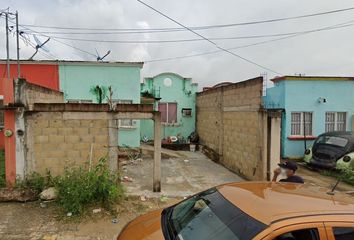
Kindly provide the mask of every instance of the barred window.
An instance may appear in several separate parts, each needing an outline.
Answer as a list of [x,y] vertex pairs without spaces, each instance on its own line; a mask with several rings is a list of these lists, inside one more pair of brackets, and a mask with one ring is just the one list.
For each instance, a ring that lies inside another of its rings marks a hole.
[[335,131],[346,131],[346,112],[326,112],[325,119],[325,130],[326,132]]
[[312,123],[313,121],[312,116],[312,112],[292,112],[291,115],[291,135],[298,136],[304,136],[304,135],[308,136],[312,135]]

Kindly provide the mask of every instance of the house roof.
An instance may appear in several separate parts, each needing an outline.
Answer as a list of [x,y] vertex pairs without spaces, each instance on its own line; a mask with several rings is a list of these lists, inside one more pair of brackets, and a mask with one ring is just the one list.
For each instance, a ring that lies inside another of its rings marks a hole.
[[342,215],[350,214],[354,216],[354,198],[346,194],[336,192],[334,195],[328,194],[329,189],[319,187],[307,184],[286,183],[264,182],[241,182],[237,183],[232,183],[219,186],[218,190],[226,199],[246,213],[256,219],[266,224],[270,224],[284,220],[313,216]]
[[285,76],[279,76],[272,79],[271,80],[271,81],[276,82],[286,80],[299,80],[318,81],[354,81],[354,77],[333,76],[293,76],[287,75]]
[[[20,60],[20,64],[38,64],[59,65],[95,65],[116,66],[135,66],[142,67],[144,63],[145,62],[118,62],[98,61],[87,61],[67,60]],[[0,59],[0,64],[6,64],[6,59]],[[17,64],[16,60],[11,59],[9,64]]]

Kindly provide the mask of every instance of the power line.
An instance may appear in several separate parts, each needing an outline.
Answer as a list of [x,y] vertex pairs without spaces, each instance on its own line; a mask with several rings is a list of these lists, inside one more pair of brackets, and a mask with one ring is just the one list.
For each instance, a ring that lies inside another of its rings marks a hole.
[[[52,39],[52,40],[61,44],[65,45],[74,49],[90,55],[96,57],[94,58],[98,57],[94,54],[90,52],[77,47],[73,46],[69,44],[56,39]],[[41,32],[35,31],[29,28],[22,25],[18,25],[26,29],[36,33],[39,35],[46,37],[51,38],[50,36],[43,34],[39,33]],[[11,22],[10,20],[9,22]]]
[[[268,43],[287,39],[295,37],[316,32],[320,32],[318,31],[313,31],[309,32],[306,32],[293,35],[264,41],[259,42],[251,44],[243,45],[230,48],[228,48],[228,50],[232,50],[250,47]],[[165,61],[169,61],[174,60],[188,58],[200,56],[213,54],[222,52],[222,50],[215,50],[217,51],[212,51],[195,54],[182,56],[173,57],[156,59],[144,61],[144,62],[149,63]],[[354,24],[346,24],[354,21],[350,21],[348,22],[342,23],[330,26],[327,27],[328,31],[330,29],[337,29],[337,28],[353,26]],[[325,29],[326,28],[322,29],[325,30]]]
[[180,26],[189,30],[189,31],[202,38],[213,45],[217,48],[226,52],[238,58],[257,66],[264,69],[272,72],[278,74],[283,75],[278,72],[269,68],[259,64],[253,61],[241,56],[226,49],[222,47],[221,47],[211,40],[210,40],[197,32],[180,23],[174,19],[170,17],[158,10],[149,5],[144,2],[140,0],[137,0],[137,1],[156,12],[168,19],[172,21]]
[[[296,37],[303,35],[312,33],[316,32],[320,32],[319,30],[317,31],[313,30],[315,31],[310,31],[296,34],[289,36],[273,39],[259,42],[255,43],[238,46],[229,48],[226,49],[230,50],[233,50],[250,47],[278,41]],[[194,54],[181,56],[164,58],[149,60],[143,61],[146,63],[151,63],[155,62],[168,61],[182,59],[200,56],[208,55],[222,52],[222,50],[214,50],[216,51],[211,51]],[[336,29],[345,27],[354,26],[354,24],[346,24],[354,21],[350,21],[348,22],[342,23],[330,26],[322,29],[325,30]]]
[[[163,40],[104,40],[96,39],[78,38],[74,38],[49,35],[51,38],[58,39],[77,41],[87,42],[110,43],[130,44],[147,43],[153,44],[156,43],[172,43],[189,42],[193,42],[204,41],[204,39],[196,38],[187,39]],[[309,33],[319,31],[324,31],[351,26],[354,24],[350,24],[345,26],[330,27],[326,27],[318,28],[310,30],[294,32],[282,33],[271,34],[263,35],[238,36],[232,37],[220,37],[208,38],[211,40],[229,40],[250,39],[261,38],[274,37],[294,35],[298,34]],[[26,34],[32,35],[36,35],[38,34],[28,33]],[[349,23],[354,21],[349,21]],[[43,32],[40,33],[43,34]]]
[[[246,22],[234,23],[214,25],[209,25],[193,27],[189,27],[189,29],[194,30],[202,30],[218,28],[232,27],[239,26],[260,24],[277,22],[282,21],[286,21],[290,20],[306,18],[319,16],[354,10],[354,7],[348,7],[350,8],[345,8],[328,11],[314,13],[296,16],[279,18],[262,20]],[[52,26],[40,25],[26,24],[22,24],[22,26],[29,27],[49,29],[74,30],[80,30],[103,31],[115,31],[123,33],[138,33],[167,32],[182,31],[186,31],[186,28],[151,28],[147,29],[137,28],[98,28],[76,27],[70,27]],[[71,32],[70,34],[86,34],[84,33],[77,33]],[[52,32],[44,32],[47,33],[54,33]],[[119,34],[118,32],[114,34]]]

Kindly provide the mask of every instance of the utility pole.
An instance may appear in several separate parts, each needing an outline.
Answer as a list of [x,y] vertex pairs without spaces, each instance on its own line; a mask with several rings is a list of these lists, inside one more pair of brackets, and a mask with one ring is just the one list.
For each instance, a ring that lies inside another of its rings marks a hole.
[[9,36],[8,19],[8,14],[10,13],[6,12],[5,14],[6,20],[6,47],[7,61],[6,59],[7,67],[7,78],[10,79],[10,71],[9,54]]
[[19,28],[18,21],[19,23],[18,16],[18,12],[17,10],[15,15],[16,17],[16,33],[17,49],[17,77],[19,80],[20,76],[20,55],[19,38]]

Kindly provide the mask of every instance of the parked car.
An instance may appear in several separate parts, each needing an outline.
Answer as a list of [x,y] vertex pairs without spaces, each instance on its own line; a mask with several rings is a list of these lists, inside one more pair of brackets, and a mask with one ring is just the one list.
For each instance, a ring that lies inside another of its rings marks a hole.
[[260,182],[242,182],[222,185],[197,194],[177,204],[162,210],[157,210],[137,218],[124,227],[117,239],[122,240],[246,240],[254,239],[267,240],[333,240],[337,239],[345,240],[354,239],[354,199],[344,194],[330,192],[326,189],[304,184],[290,183]]
[[354,132],[328,132],[318,136],[313,145],[312,148],[306,149],[304,159],[304,161],[311,165],[323,168],[333,169],[336,168],[354,168]]

